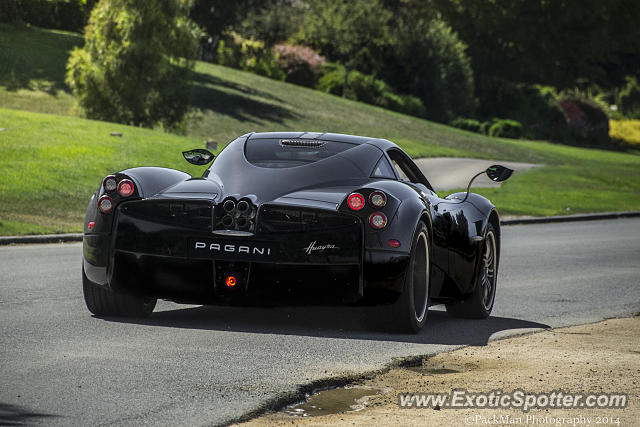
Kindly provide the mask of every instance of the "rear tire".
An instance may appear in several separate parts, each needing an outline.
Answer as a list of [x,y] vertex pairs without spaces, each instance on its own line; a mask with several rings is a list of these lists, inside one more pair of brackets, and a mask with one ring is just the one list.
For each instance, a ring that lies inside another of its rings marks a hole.
[[153,311],[158,300],[154,298],[146,298],[117,293],[109,289],[91,282],[86,276],[83,268],[82,272],[84,300],[87,307],[90,312],[97,316],[136,317],[148,317]]
[[496,234],[493,226],[489,222],[483,243],[481,255],[482,257],[480,267],[476,277],[476,283],[470,296],[462,301],[448,304],[446,304],[446,310],[449,315],[454,317],[484,319],[488,317],[492,310],[495,300],[497,280],[497,250]]
[[416,334],[426,325],[429,304],[430,274],[430,249],[428,231],[424,223],[420,222],[415,231],[411,248],[410,260],[405,279],[403,289],[399,298],[392,307],[392,316],[391,323],[396,332]]

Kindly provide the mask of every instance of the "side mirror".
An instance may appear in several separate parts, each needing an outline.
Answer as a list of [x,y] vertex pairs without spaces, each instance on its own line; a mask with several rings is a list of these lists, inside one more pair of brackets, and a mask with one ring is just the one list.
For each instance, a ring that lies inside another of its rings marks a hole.
[[205,149],[195,149],[182,152],[185,159],[190,163],[194,165],[200,166],[205,165],[209,163],[214,159],[215,155],[209,151]]
[[502,182],[506,180],[511,176],[514,171],[511,169],[501,165],[493,165],[486,169],[484,172],[480,172],[473,176],[468,184],[465,197],[459,203],[465,202],[469,196],[471,186],[473,182],[476,178],[484,173],[494,182]]
[[507,180],[512,174],[513,170],[504,166],[498,165],[493,165],[486,169],[486,174],[492,181],[497,182],[502,182]]

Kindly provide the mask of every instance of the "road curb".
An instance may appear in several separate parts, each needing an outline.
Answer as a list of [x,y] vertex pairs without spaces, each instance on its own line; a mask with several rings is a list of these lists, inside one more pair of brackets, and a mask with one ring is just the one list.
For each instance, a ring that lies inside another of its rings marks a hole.
[[40,235],[11,236],[0,237],[0,246],[4,245],[17,244],[42,243],[51,243],[74,242],[82,241],[83,234],[79,233],[75,233],[71,234],[62,234]]
[[632,211],[628,212],[611,212],[588,214],[565,215],[559,216],[538,217],[516,218],[501,220],[501,224],[506,226],[513,225],[538,224],[549,223],[587,221],[600,220],[636,217],[640,217],[640,211]]
[[[570,222],[600,220],[636,217],[640,217],[640,211],[633,211],[629,212],[613,212],[589,214],[584,214],[557,216],[520,218],[516,218],[501,220],[501,225],[505,226],[564,222]],[[83,234],[79,233],[71,234],[34,235],[18,236],[10,236],[0,237],[0,245],[40,243],[53,243],[76,242],[82,241]]]

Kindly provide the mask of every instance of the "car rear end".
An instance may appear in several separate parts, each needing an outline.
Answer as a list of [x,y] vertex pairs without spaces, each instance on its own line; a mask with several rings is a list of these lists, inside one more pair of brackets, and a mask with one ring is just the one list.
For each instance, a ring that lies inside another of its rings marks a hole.
[[117,206],[113,225],[111,287],[116,290],[146,294],[186,302],[203,302],[233,299],[256,299],[304,296],[309,302],[331,300],[356,301],[362,294],[363,224],[359,217],[334,210],[283,205],[267,204],[258,207],[249,202],[249,207],[237,210],[242,201],[228,198],[217,205],[207,200],[170,200],[156,199],[128,201]]

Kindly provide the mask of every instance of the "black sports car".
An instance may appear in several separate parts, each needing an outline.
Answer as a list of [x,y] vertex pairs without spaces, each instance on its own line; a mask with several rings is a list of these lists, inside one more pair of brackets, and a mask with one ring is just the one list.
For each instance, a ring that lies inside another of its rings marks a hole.
[[[147,316],[153,311],[157,298],[197,304],[271,304],[286,301],[326,304],[391,304],[389,323],[402,332],[417,332],[424,326],[429,305],[444,303],[451,315],[482,318],[489,316],[494,302],[500,247],[500,221],[495,207],[484,197],[466,191],[440,199],[418,167],[402,149],[388,140],[338,134],[335,133],[248,133],[229,143],[200,178],[176,170],[156,167],[137,167],[106,176],[90,201],[84,226],[83,287],[86,304],[92,314],[108,316]],[[206,166],[215,156],[206,150],[197,149],[182,153],[189,162]],[[513,171],[501,166],[493,166],[485,171],[495,182],[507,179]]]

